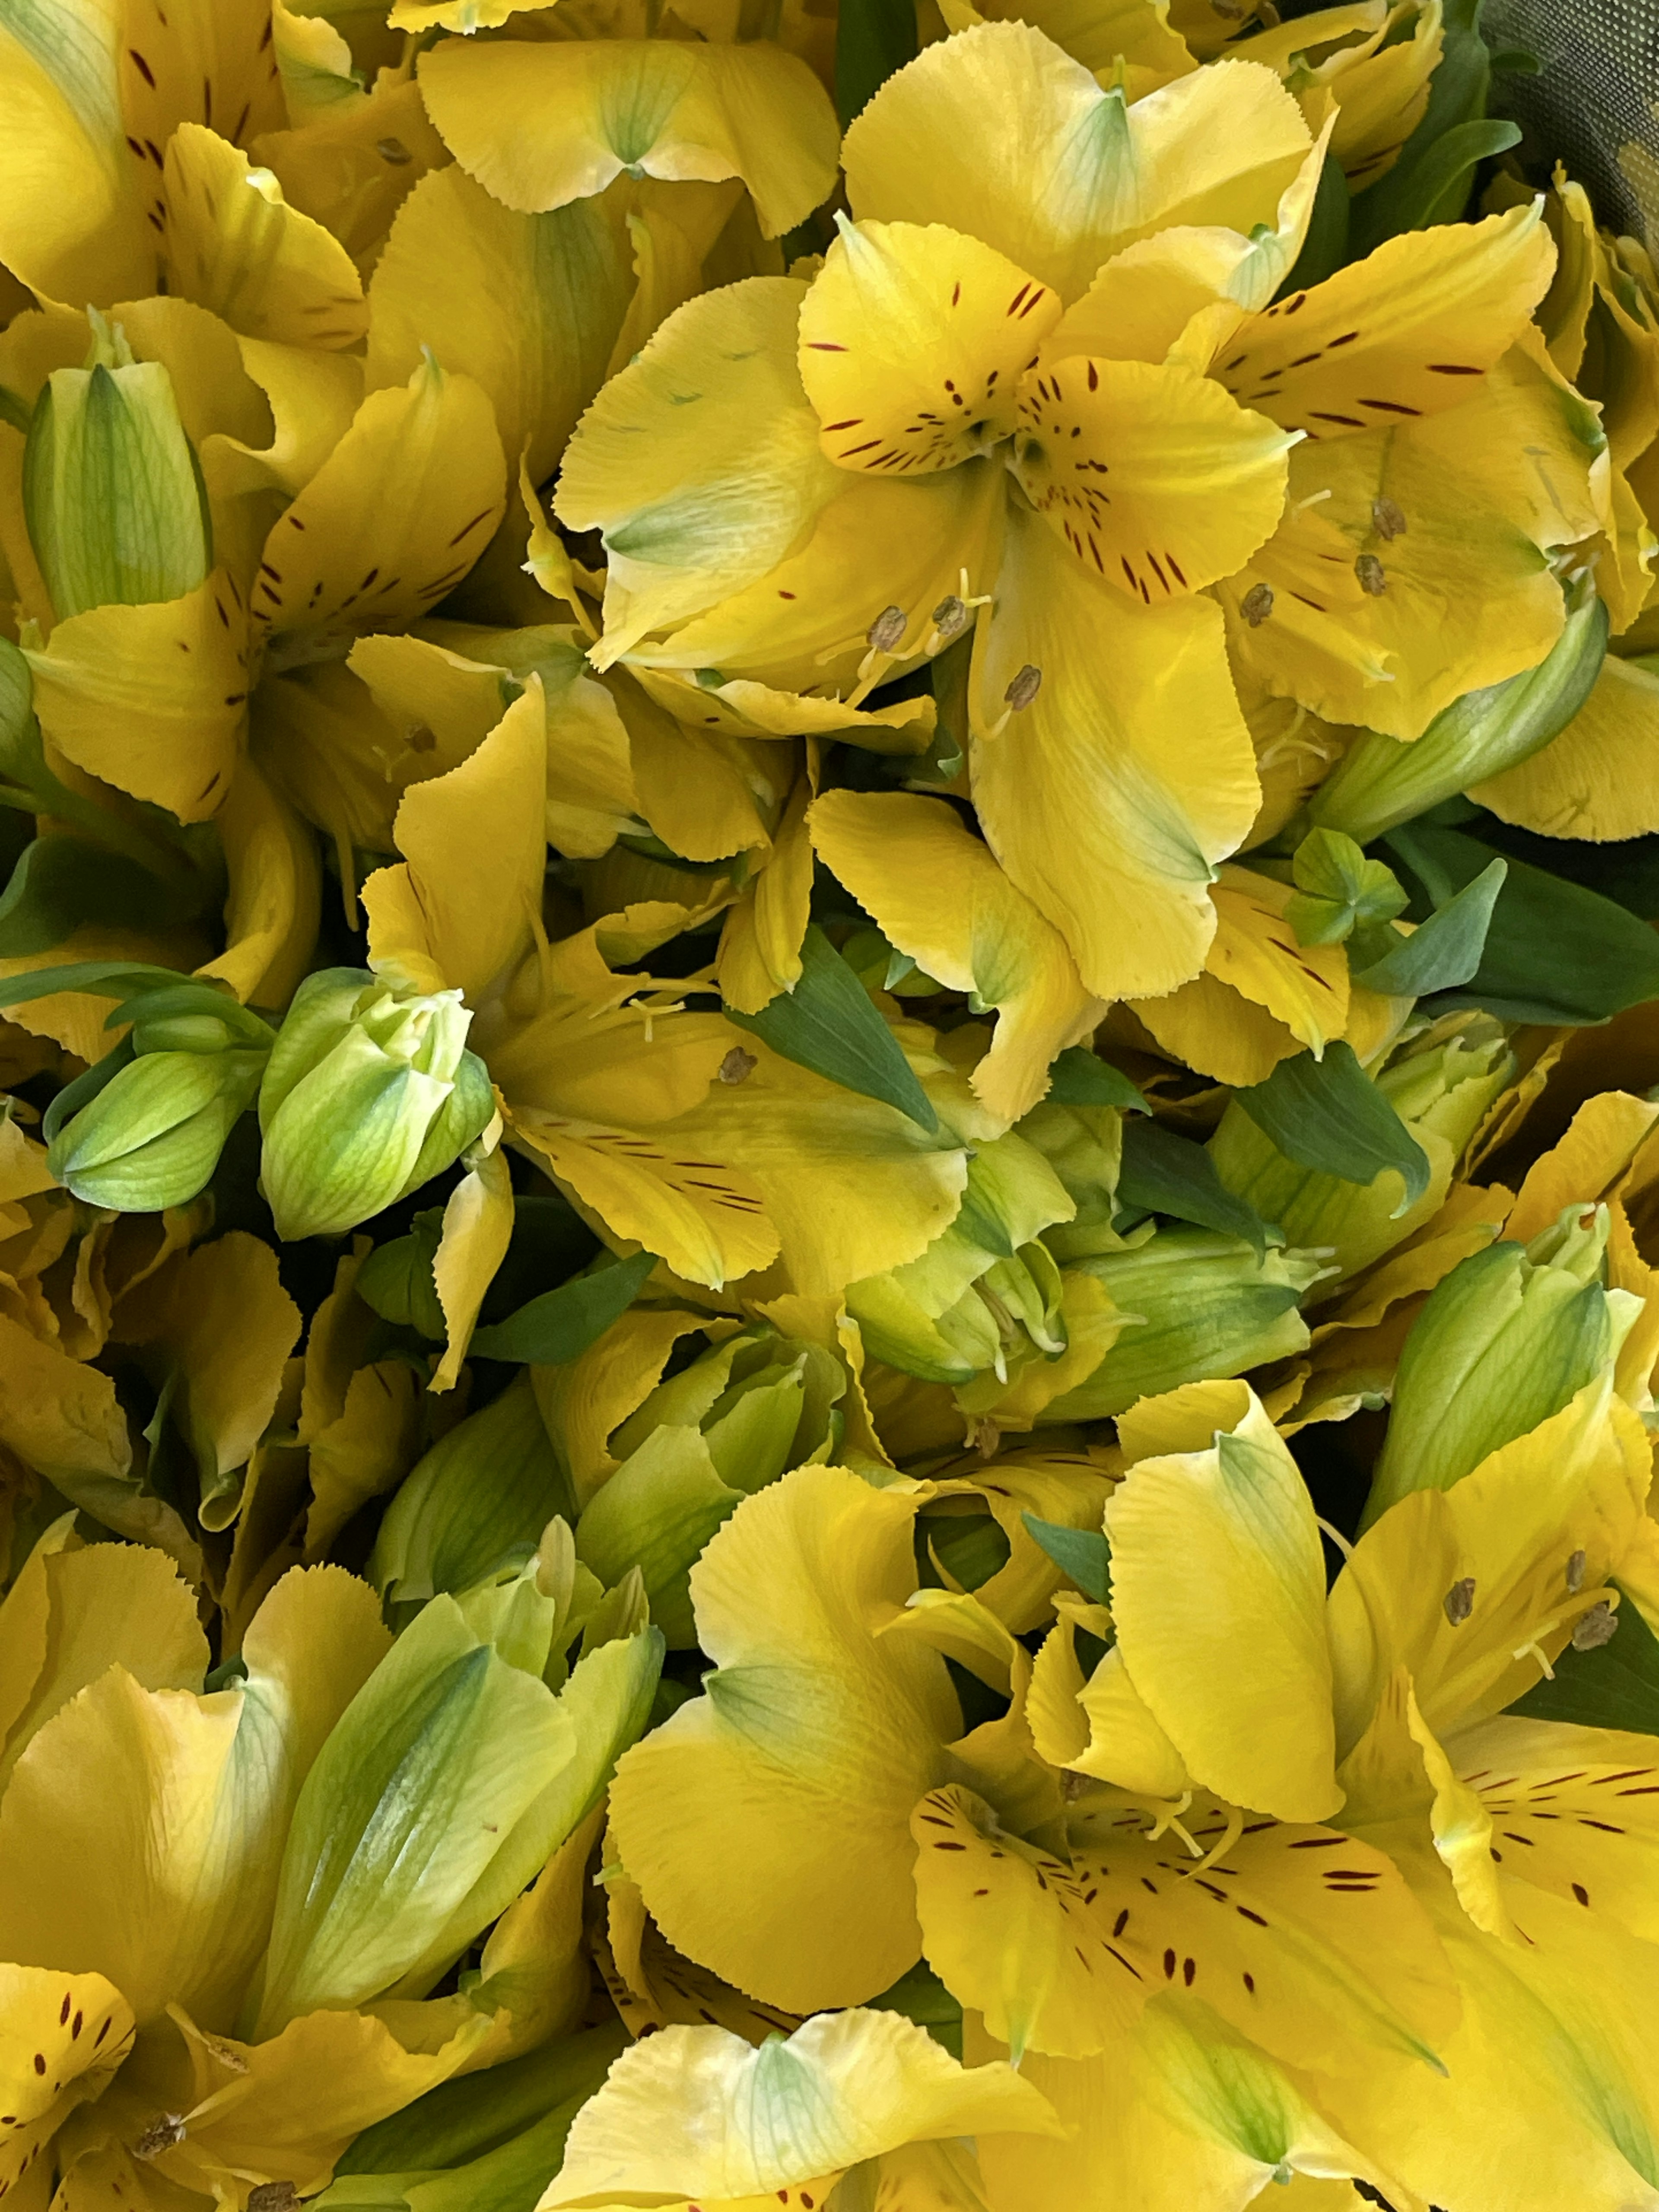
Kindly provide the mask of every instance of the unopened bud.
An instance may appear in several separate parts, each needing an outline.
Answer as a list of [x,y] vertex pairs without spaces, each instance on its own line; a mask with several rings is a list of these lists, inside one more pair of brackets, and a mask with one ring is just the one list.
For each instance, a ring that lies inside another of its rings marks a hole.
[[172,380],[163,363],[135,362],[122,331],[94,314],[94,343],[86,367],[52,371],[37,399],[23,458],[23,504],[27,531],[54,612],[60,621],[105,604],[140,605],[179,599],[200,585],[212,564],[211,526],[196,457],[179,419]]
[[458,990],[426,994],[404,990],[362,970],[324,970],[305,979],[283,1023],[259,1095],[263,1140],[262,1182],[280,1237],[342,1233],[416,1190],[453,1163],[489,1124],[494,1097],[483,1064],[464,1048],[471,1018]]

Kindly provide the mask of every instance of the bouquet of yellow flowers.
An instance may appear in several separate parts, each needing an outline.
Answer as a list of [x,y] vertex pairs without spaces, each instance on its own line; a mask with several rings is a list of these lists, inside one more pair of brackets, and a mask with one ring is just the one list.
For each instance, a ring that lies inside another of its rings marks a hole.
[[[39,2212],[1235,2212],[1277,2183],[1288,2212],[1635,2212],[1659,2196],[1659,272],[1566,163],[1477,0],[0,0],[0,2197]],[[1659,170],[1636,141],[1618,159],[1639,201]]]

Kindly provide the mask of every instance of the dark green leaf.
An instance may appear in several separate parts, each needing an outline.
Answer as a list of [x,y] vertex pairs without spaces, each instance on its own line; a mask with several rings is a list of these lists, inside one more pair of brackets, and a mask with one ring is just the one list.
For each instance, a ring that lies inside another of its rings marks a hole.
[[1352,204],[1345,173],[1334,154],[1326,152],[1307,231],[1299,256],[1277,295],[1279,299],[1317,284],[1334,274],[1347,259]]
[[[1607,898],[1512,859],[1492,914],[1479,967],[1473,977],[1439,1001],[1446,1006],[1474,1006],[1507,1021],[1571,1026],[1598,1024],[1626,1008],[1659,997],[1659,934]],[[1439,906],[1486,871],[1495,856],[1488,847],[1461,831],[1415,823],[1392,833],[1389,846]]]
[[1616,1614],[1618,1626],[1610,1642],[1583,1652],[1569,1645],[1554,1662],[1554,1680],[1543,1680],[1508,1710],[1517,1716],[1608,1729],[1659,1735],[1659,1643],[1632,1599],[1626,1594]]
[[470,1349],[478,1356],[506,1362],[556,1364],[570,1362],[588,1348],[630,1304],[657,1263],[653,1254],[642,1252],[564,1284],[533,1299],[500,1323],[475,1331]]
[[914,0],[842,0],[838,15],[835,66],[836,104],[843,129],[850,124],[890,76],[915,57],[919,49]]
[[1430,1176],[1429,1161],[1383,1093],[1361,1067],[1350,1045],[1340,1041],[1327,1046],[1322,1060],[1305,1051],[1280,1062],[1267,1082],[1234,1093],[1240,1106],[1285,1157],[1310,1170],[1366,1187],[1385,1169],[1400,1172],[1406,1184],[1401,1212],[1426,1191]]
[[1508,863],[1495,859],[1407,939],[1399,939],[1392,951],[1370,966],[1356,970],[1355,979],[1370,990],[1394,995],[1418,997],[1468,982],[1478,973],[1494,908],[1507,876]]
[[[1354,205],[1350,239],[1350,258],[1359,258],[1389,237],[1406,229],[1456,220],[1467,201],[1475,161],[1483,156],[1467,152],[1474,141],[1455,134],[1484,125],[1490,95],[1491,64],[1480,28],[1482,0],[1449,0],[1443,12],[1443,52],[1431,79],[1425,112],[1390,170],[1359,196]],[[1501,145],[1514,144],[1520,135],[1510,124],[1490,126],[1505,134]],[[1440,150],[1453,138],[1452,151]]]
[[175,902],[157,878],[133,859],[62,832],[50,831],[35,838],[23,854],[0,900],[0,958],[24,957],[52,951],[83,925],[113,930],[151,928],[174,917]]
[[1505,855],[1533,864],[1548,874],[1580,884],[1617,903],[1644,921],[1659,918],[1659,833],[1604,843],[1551,838],[1501,822],[1493,816],[1476,811],[1468,826],[1472,835]]
[[1049,1522],[1025,1511],[1021,1519],[1029,1534],[1083,1595],[1100,1604],[1108,1602],[1109,1549],[1103,1534]]
[[936,1114],[896,1038],[854,972],[816,924],[808,928],[802,947],[803,972],[793,993],[781,994],[757,1015],[744,1015],[726,1008],[727,1019],[759,1037],[779,1054],[854,1091],[892,1105],[931,1134],[939,1129]]
[[1151,1121],[1129,1121],[1123,1127],[1121,1165],[1116,1194],[1121,1206],[1163,1215],[1243,1238],[1262,1257],[1267,1247],[1266,1226],[1254,1207],[1224,1187],[1209,1153],[1202,1146]]
[[1082,1045],[1062,1051],[1051,1065],[1048,1102],[1063,1105],[1112,1108],[1146,1115],[1151,1110],[1138,1087],[1121,1071]]

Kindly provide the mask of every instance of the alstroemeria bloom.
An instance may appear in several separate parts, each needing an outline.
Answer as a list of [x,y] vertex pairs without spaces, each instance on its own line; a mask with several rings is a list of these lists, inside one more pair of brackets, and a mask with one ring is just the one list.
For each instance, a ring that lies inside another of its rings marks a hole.
[[[1208,890],[1217,866],[1248,834],[1260,797],[1253,752],[1229,670],[1228,625],[1208,592],[1237,577],[1235,650],[1263,661],[1266,686],[1352,720],[1376,693],[1441,704],[1426,677],[1393,684],[1393,639],[1373,636],[1394,568],[1370,549],[1370,509],[1351,544],[1344,441],[1372,469],[1376,426],[1432,417],[1483,391],[1548,283],[1553,249],[1535,210],[1400,238],[1316,289],[1271,304],[1298,252],[1322,155],[1295,101],[1267,69],[1225,61],[1128,101],[1026,25],[988,22],[936,45],[887,83],[849,131],[842,151],[852,215],[814,279],[757,278],[690,302],[600,395],[569,448],[557,507],[568,526],[603,532],[611,563],[599,662],[863,698],[875,684],[975,631],[968,708],[973,799],[986,839],[1011,879],[1066,939],[1085,990],[1103,998],[1159,996],[1199,972],[1217,925]],[[1487,625],[1522,667],[1549,647],[1548,533],[1502,465],[1458,551],[1466,569],[1508,558],[1519,529],[1529,564],[1527,623]],[[1550,454],[1566,438],[1557,387],[1513,371],[1503,404],[1547,415]],[[1563,448],[1566,538],[1596,527]],[[1327,568],[1334,580],[1304,621],[1271,618]],[[1413,506],[1411,559],[1439,562],[1443,534]],[[1431,626],[1438,661],[1462,667],[1445,648],[1446,615]],[[1316,457],[1292,477],[1292,447]]]

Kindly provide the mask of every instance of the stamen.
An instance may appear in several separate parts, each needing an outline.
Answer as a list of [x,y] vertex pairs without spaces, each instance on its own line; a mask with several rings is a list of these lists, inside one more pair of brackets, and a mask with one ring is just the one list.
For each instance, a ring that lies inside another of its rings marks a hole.
[[1390,499],[1384,497],[1374,501],[1371,510],[1373,525],[1377,533],[1388,542],[1406,532],[1407,526],[1407,518],[1399,505]]
[[1585,1578],[1587,1559],[1586,1552],[1581,1548],[1575,1551],[1570,1557],[1566,1565],[1565,1575],[1566,1588],[1570,1595],[1577,1595],[1582,1589]]
[[174,2147],[185,2139],[186,2130],[184,2117],[177,2113],[164,2112],[158,2115],[144,2130],[132,2146],[133,2155],[138,2159],[148,2160]]
[[1004,695],[1006,702],[1012,711],[1018,712],[1028,707],[1036,699],[1042,683],[1042,672],[1037,666],[1026,663],[1017,673],[1009,684]]
[[1388,587],[1386,573],[1381,562],[1376,555],[1363,552],[1354,562],[1355,573],[1362,588],[1368,595],[1377,597],[1384,595]]
[[717,1071],[717,1079],[725,1085],[734,1085],[744,1082],[758,1063],[757,1058],[740,1047],[734,1046],[725,1057]]
[[873,622],[866,635],[866,641],[873,651],[890,655],[902,641],[907,624],[907,617],[902,609],[895,605],[887,607]]

